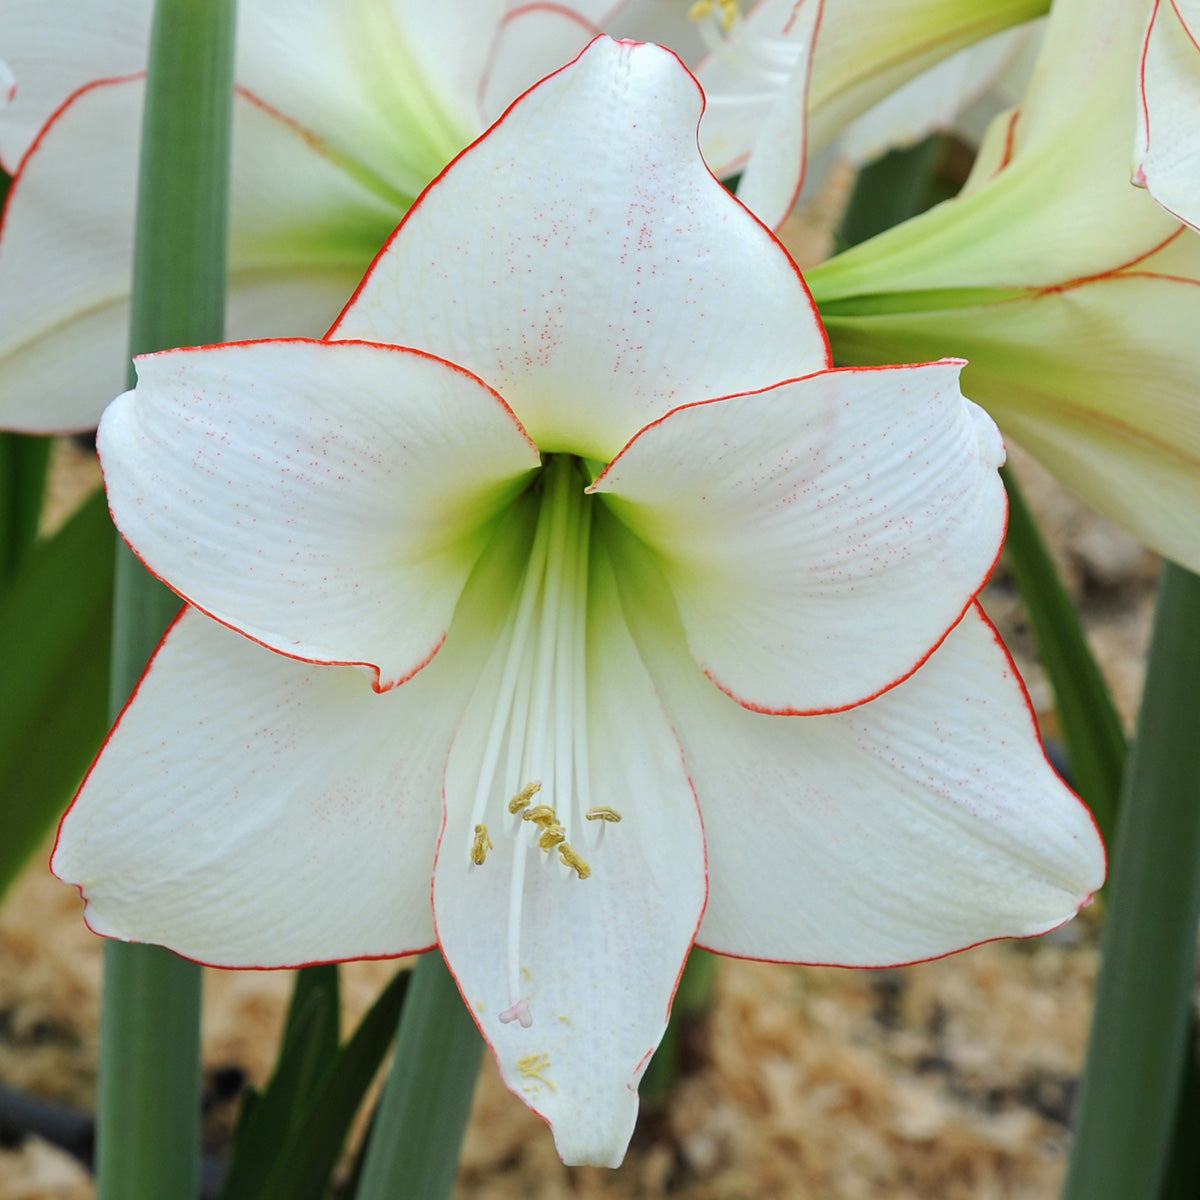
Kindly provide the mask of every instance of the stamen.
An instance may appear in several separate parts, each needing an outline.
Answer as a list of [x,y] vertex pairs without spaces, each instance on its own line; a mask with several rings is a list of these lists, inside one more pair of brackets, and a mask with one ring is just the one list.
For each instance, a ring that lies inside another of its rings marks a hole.
[[508,810],[511,814],[516,814],[529,806],[533,796],[542,788],[539,780],[526,785],[509,801]]
[[619,823],[622,818],[618,812],[612,808],[607,806],[597,806],[587,810],[585,816],[587,820],[592,821],[598,820],[610,823]]
[[713,17],[727,34],[741,14],[739,0],[695,0],[687,13],[690,20],[699,21]]
[[554,808],[546,805],[538,805],[522,813],[522,820],[532,822],[543,828],[548,828],[559,823],[557,814]]
[[582,859],[570,844],[564,841],[558,848],[561,860],[563,864],[573,869],[581,880],[588,878],[592,872],[588,863]]
[[471,861],[477,865],[483,865],[488,851],[494,849],[494,845],[490,839],[486,825],[480,824],[474,827],[474,838],[471,851]]
[[566,832],[563,826],[556,824],[545,829],[538,839],[538,845],[540,849],[548,853],[557,846],[566,840]]

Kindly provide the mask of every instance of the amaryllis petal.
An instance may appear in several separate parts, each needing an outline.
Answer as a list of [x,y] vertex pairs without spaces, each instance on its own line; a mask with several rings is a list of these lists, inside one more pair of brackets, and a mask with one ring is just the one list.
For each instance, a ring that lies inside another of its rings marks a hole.
[[1141,94],[1135,144],[1136,178],[1166,210],[1195,228],[1200,228],[1200,28],[1200,5],[1194,0],[1155,0],[1141,65],[1140,80]]
[[[488,134],[463,155],[413,209],[379,258],[331,336],[416,344],[471,369],[503,394],[541,448],[607,459],[640,427],[682,403],[763,386],[829,365],[824,337],[799,273],[772,236],[716,182],[698,157],[693,132],[700,115],[701,93],[672,54],[656,46],[596,41],[578,60],[525,95]],[[722,258],[711,255],[711,237],[720,229]],[[498,196],[493,181],[502,174],[507,186]],[[412,293],[412,280],[420,280],[420,300]]]
[[1003,446],[993,422],[958,392],[958,361],[914,367],[829,371],[761,392],[679,409],[638,435],[595,483],[623,521],[657,551],[681,612],[691,651],[712,680],[747,707],[774,712],[831,711],[860,703],[912,672],[957,621],[983,584],[998,555],[1004,532],[1005,501],[996,468],[1004,462]]
[[519,4],[512,7],[497,24],[494,40],[480,77],[479,101],[482,114],[490,123],[500,117],[509,104],[526,90],[532,80],[549,74],[579,54],[583,47],[601,32],[593,18],[605,16],[610,5],[601,0],[599,4],[540,2]]
[[805,170],[808,84],[821,6],[820,0],[764,0],[739,21],[714,53],[697,67],[697,78],[709,98],[700,131],[702,149],[713,171],[722,177],[742,168],[737,197],[767,225],[776,229],[788,215],[802,186]]
[[1015,29],[1004,30],[967,47],[918,75],[851,123],[837,141],[839,153],[856,164],[866,163],[892,148],[914,144],[931,133],[950,128],[961,111],[988,90],[1006,72],[1029,44],[1035,27],[1025,24]]
[[1186,333],[1200,317],[1200,239],[1129,181],[1129,150],[1134,138],[1134,92],[1145,16],[1140,6],[1116,0],[1057,0],[1047,26],[1040,56],[1021,110],[995,121],[963,194],[815,268],[808,276],[841,361],[859,363],[954,354],[969,358],[963,389],[1091,503],[1185,565],[1200,570],[1200,526],[1191,517],[1200,452],[1200,416],[1194,383],[1200,370],[1200,343]]
[[52,865],[58,876],[81,887],[94,931],[127,940],[165,942],[186,956],[222,966],[280,966],[351,957],[390,955],[425,949],[434,942],[428,897],[445,754],[459,715],[451,692],[423,682],[379,697],[362,670],[312,666],[282,658],[189,609],[168,636],[64,822]]
[[1104,880],[1104,853],[1089,811],[1061,782],[1045,760],[1024,690],[994,630],[974,608],[918,672],[880,698],[847,712],[808,718],[750,713],[702,682],[688,662],[677,620],[644,560],[640,571],[622,573],[622,594],[637,641],[681,741],[703,811],[709,856],[710,896],[698,943],[739,956],[855,966],[886,965],[938,956],[990,938],[1038,934],[1071,918]]
[[280,653],[313,662],[369,664],[387,689],[425,665],[443,640],[463,585],[485,545],[495,518],[513,499],[539,461],[538,452],[502,400],[469,373],[427,355],[391,346],[291,340],[163,352],[138,359],[138,385],[107,408],[97,439],[116,524],[152,570],[203,611]]
[[[94,428],[105,405],[125,384],[138,144],[126,132],[140,124],[144,87],[141,78],[99,85],[78,95],[45,130],[13,182],[0,227],[0,425],[33,433]],[[234,184],[231,200],[229,333],[241,337],[323,333],[351,291],[362,265],[380,244],[395,221],[396,207],[340,167],[318,144],[263,107],[240,94],[234,105]]]
[[66,5],[37,0],[6,0],[0,11],[0,46],[13,83],[12,99],[0,122],[0,165],[13,174],[43,125],[74,92],[87,85],[140,71],[145,68],[153,4],[148,0],[94,0]]
[[[704,843],[696,803],[679,748],[627,631],[604,548],[593,548],[588,584],[587,679],[574,681],[586,726],[572,761],[558,757],[531,802],[552,804],[566,840],[586,865],[583,878],[561,860],[557,848],[537,848],[548,827],[508,811],[508,800],[523,786],[520,739],[492,767],[486,760],[490,729],[505,706],[503,643],[480,684],[452,750],[446,779],[447,815],[435,871],[434,902],[438,937],[467,1003],[493,1049],[508,1087],[551,1123],[560,1155],[568,1162],[618,1166],[630,1139],[637,1108],[637,1081],[664,1029],[671,999],[705,901]],[[489,848],[473,862],[482,823]],[[586,819],[589,810],[621,819]],[[561,713],[565,698],[556,695],[553,713]]]
[[271,967],[426,950],[434,940],[429,898],[447,754],[508,602],[520,555],[528,549],[529,525],[518,511],[493,540],[469,582],[457,613],[462,623],[443,653],[410,684],[379,695],[365,672],[351,667],[310,666],[270,652],[192,610],[185,611],[165,640],[62,823],[52,863],[55,873],[84,892],[89,923],[97,932],[126,940],[161,942],[188,956],[214,965]]

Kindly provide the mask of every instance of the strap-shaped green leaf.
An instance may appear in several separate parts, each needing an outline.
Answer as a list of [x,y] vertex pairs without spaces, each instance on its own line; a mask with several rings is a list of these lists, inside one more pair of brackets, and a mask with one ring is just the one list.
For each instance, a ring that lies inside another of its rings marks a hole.
[[114,536],[103,494],[98,492],[52,537],[33,545],[11,585],[0,591],[0,743],[0,829],[0,894],[10,884],[28,857],[52,829],[101,744],[108,725],[109,630],[111,626]]
[[1005,550],[1031,623],[1041,659],[1053,688],[1073,775],[1072,783],[1091,809],[1112,855],[1119,798],[1128,745],[1107,686],[1087,643],[1078,614],[1029,511],[1010,467],[1001,470],[1009,498],[1009,521]]
[[222,1191],[222,1200],[258,1200],[280,1160],[293,1151],[289,1143],[303,1135],[301,1128],[318,1085],[337,1056],[339,1039],[339,989],[337,965],[329,964],[301,969],[297,974],[275,1070],[266,1088],[260,1094],[248,1093],[237,1132],[230,1169]]
[[35,543],[41,512],[50,448],[50,439],[10,433],[0,433],[0,591],[12,583],[23,560]]
[[[377,999],[352,1036],[327,1065],[305,1095],[295,1095],[294,1115],[289,1121],[285,1138],[273,1148],[264,1143],[262,1151],[271,1155],[270,1170],[257,1191],[224,1192],[221,1200],[319,1200],[325,1193],[352,1122],[392,1040],[410,978],[410,971],[401,970]],[[319,996],[329,997],[325,991],[311,994],[304,1008],[310,1014],[304,1021],[310,1039],[319,1040],[320,1017],[315,1003]],[[275,1085],[274,1079],[257,1106],[264,1104]],[[280,1070],[290,1071],[286,1056],[281,1056]],[[294,1028],[299,1036],[301,1017]]]
[[1123,794],[1102,946],[1102,963],[1070,1166],[1064,1194],[1067,1200],[1126,1200],[1157,1197],[1167,1174],[1167,1159],[1184,1072],[1195,977],[1197,923],[1200,918],[1200,636],[1200,577],[1168,562],[1162,580],[1139,722]]

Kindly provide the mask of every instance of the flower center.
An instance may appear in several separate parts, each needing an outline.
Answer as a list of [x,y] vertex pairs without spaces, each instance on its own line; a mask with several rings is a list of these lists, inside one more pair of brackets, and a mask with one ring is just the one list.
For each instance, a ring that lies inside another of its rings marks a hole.
[[564,886],[589,879],[593,868],[585,855],[599,848],[606,825],[621,821],[614,809],[590,805],[589,785],[586,669],[588,564],[594,501],[584,495],[585,482],[578,461],[564,454],[548,457],[541,474],[542,500],[528,563],[505,637],[496,651],[503,655],[498,700],[490,721],[474,798],[467,856],[474,867],[486,869],[495,838],[504,837],[512,843],[507,942],[510,1005],[499,1017],[528,1027],[532,1021],[527,997],[522,996],[519,962],[521,924],[527,866],[558,871]]

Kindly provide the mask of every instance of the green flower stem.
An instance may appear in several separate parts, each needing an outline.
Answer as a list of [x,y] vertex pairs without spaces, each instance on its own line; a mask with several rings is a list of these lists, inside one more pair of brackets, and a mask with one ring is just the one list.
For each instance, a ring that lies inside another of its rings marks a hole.
[[392,1066],[371,1134],[356,1200],[443,1200],[452,1194],[462,1140],[468,1120],[484,1044],[439,950],[424,954],[416,965],[401,1016]]
[[[158,0],[151,37],[139,185],[130,342],[133,354],[181,345],[220,341],[223,336],[235,6],[233,0]],[[112,943],[106,948],[97,1141],[98,1200],[184,1200],[196,1194],[199,1173],[200,969],[158,947]],[[122,547],[117,559],[111,697],[115,716],[136,684],[148,658],[179,603]]]
[[1065,1200],[1126,1200],[1157,1197],[1163,1184],[1185,1061],[1196,959],[1196,935],[1200,909],[1200,623],[1200,578],[1170,563],[1164,569],[1141,712],[1118,820],[1119,853],[1115,859],[1102,947],[1102,963]]
[[1092,810],[1111,855],[1115,844],[1116,816],[1127,751],[1126,739],[1107,687],[1088,645],[1076,610],[1060,578],[1010,468],[1001,471],[1009,499],[1009,519],[1005,551],[1026,608],[1042,661],[1054,690],[1076,789]]

